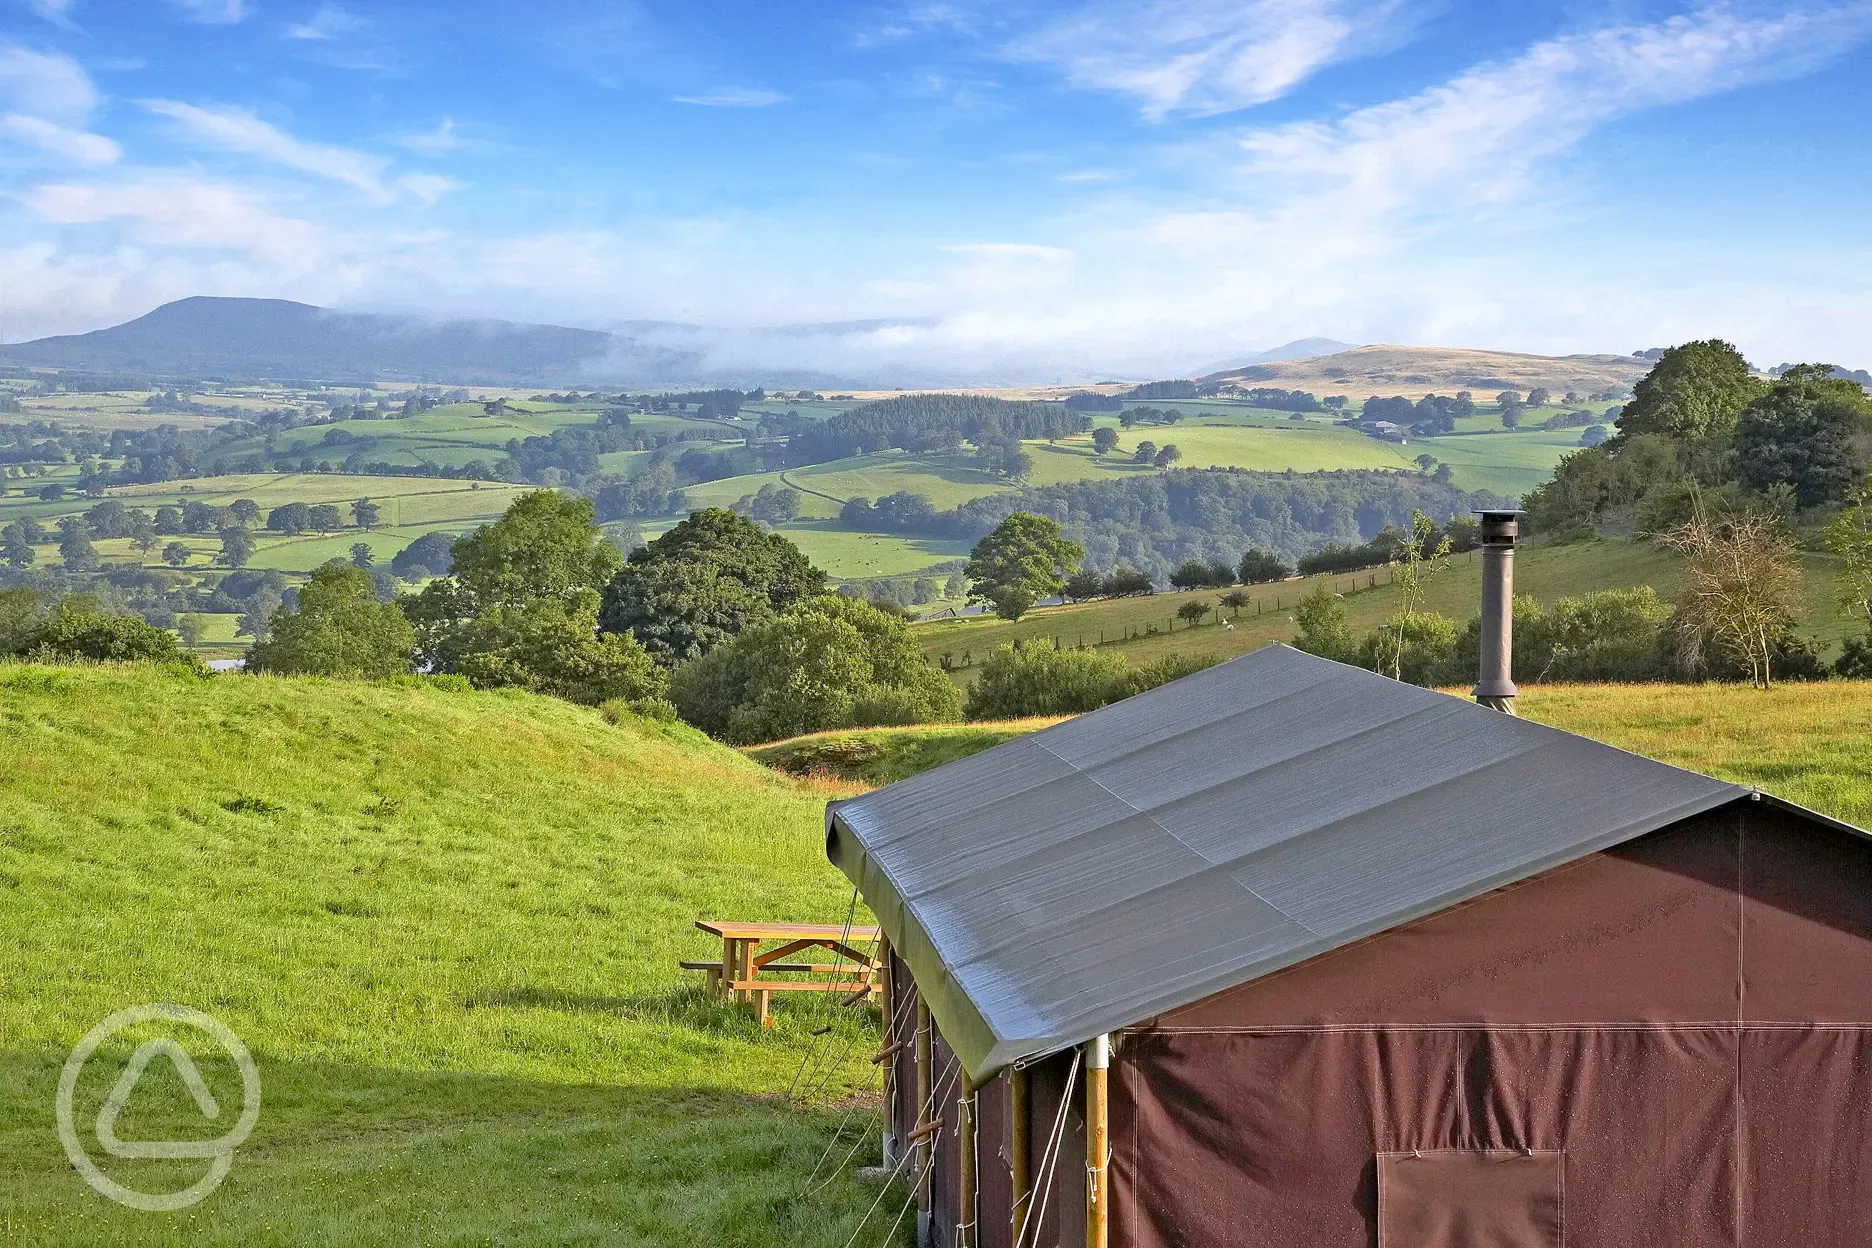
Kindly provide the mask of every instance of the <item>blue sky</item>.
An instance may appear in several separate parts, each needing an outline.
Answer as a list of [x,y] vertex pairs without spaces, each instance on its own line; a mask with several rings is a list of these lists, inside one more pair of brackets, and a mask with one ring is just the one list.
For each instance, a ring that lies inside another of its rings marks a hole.
[[[0,332],[8,340],[109,325],[184,294],[272,295],[334,306],[610,326],[647,319],[713,327],[686,335],[722,360],[1017,382],[1176,372],[1304,336],[1550,352],[1628,350],[1720,333],[1762,363],[1818,357],[1872,365],[1872,73],[1872,0],[1544,3],[1499,0],[1131,0],[838,4],[825,0],[371,4],[292,0],[0,0],[0,192]],[[886,325],[776,336],[748,328],[876,319]]]

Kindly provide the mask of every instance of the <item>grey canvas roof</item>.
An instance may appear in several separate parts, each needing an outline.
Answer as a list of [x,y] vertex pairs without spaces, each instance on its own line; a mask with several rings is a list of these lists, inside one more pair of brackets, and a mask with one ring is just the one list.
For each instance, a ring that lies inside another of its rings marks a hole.
[[924,994],[943,1034],[972,1076],[982,1077],[1019,1058],[1076,1044],[1745,796],[1751,790],[1274,644],[1195,675],[828,808],[828,856],[856,883]]

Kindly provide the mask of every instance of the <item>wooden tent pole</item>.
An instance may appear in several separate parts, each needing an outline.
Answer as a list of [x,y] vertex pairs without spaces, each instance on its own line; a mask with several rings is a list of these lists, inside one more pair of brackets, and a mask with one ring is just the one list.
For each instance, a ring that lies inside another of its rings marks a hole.
[[1026,1217],[1032,1194],[1030,1150],[1030,1104],[1028,1071],[1017,1068],[1010,1071],[1008,1077],[1008,1095],[1010,1111],[1009,1132],[1009,1160],[1011,1185],[1010,1218],[1014,1233],[1018,1235]]
[[895,1053],[902,1050],[896,1031],[897,1020],[896,1001],[890,970],[890,944],[880,932],[877,946],[878,972],[882,1018],[882,1034],[880,1051],[889,1051],[888,1064],[883,1072],[884,1097],[883,1150],[884,1164],[888,1169],[900,1155],[893,1151],[893,1144],[902,1138],[903,1128],[898,1119],[898,1092]]
[[917,1126],[913,1136],[916,1141],[916,1203],[920,1215],[926,1216],[930,1209],[931,1179],[933,1152],[929,1136],[932,1122],[932,1021],[929,1009],[919,990],[915,1039]]
[[1107,1167],[1109,1148],[1108,1121],[1108,1071],[1110,1052],[1110,1035],[1101,1033],[1085,1045],[1087,1076],[1085,1114],[1086,1140],[1086,1248],[1108,1248],[1109,1197]]
[[957,1248],[977,1248],[979,1241],[977,1230],[978,1194],[977,1187],[977,1132],[976,1121],[977,1085],[964,1071],[961,1076],[961,1089],[958,1101],[958,1173]]

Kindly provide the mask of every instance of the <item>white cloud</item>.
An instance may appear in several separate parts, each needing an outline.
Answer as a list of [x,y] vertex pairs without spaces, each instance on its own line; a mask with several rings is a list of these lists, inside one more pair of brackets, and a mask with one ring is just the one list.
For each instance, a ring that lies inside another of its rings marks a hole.
[[170,0],[173,4],[182,9],[189,19],[204,24],[229,24],[238,23],[246,17],[248,12],[245,0]]
[[1144,116],[1156,120],[1174,112],[1203,116],[1231,112],[1278,98],[1328,64],[1391,46],[1411,25],[1400,19],[1405,0],[1099,0],[1009,44],[1005,53],[1014,59],[1058,65],[1074,85],[1126,93],[1142,99]]
[[460,189],[463,184],[446,176],[423,173],[412,173],[398,176],[391,185],[394,189],[405,192],[429,205],[433,205],[441,195]]
[[273,213],[261,197],[239,187],[169,174],[151,174],[107,183],[43,184],[16,196],[25,207],[47,221],[67,226],[118,223],[128,227],[132,237],[141,242],[244,253],[279,266],[296,267],[327,259],[331,242],[328,232],[310,222]]
[[439,155],[465,147],[469,141],[458,135],[455,120],[445,116],[433,131],[405,134],[397,137],[396,142],[408,149],[428,155]]
[[1007,260],[1029,259],[1057,262],[1071,260],[1075,254],[1069,249],[1050,245],[1005,242],[947,244],[941,247],[943,251],[975,258]]
[[141,101],[145,109],[176,122],[185,136],[204,145],[258,157],[283,166],[349,185],[380,201],[392,195],[383,178],[390,163],[387,158],[342,147],[302,141],[244,109],[232,107],[205,108],[175,101],[158,99]]
[[66,56],[34,52],[14,43],[0,42],[0,99],[17,111],[67,122],[84,121],[102,101],[85,71],[76,61]]
[[0,118],[0,134],[84,165],[99,166],[115,163],[122,154],[119,145],[106,137],[67,127],[30,115],[12,114]]
[[74,27],[69,14],[75,0],[27,0],[28,6],[40,17],[59,26],[69,29]]
[[319,8],[313,16],[305,22],[292,24],[285,28],[284,34],[287,38],[314,41],[325,41],[358,31],[365,26],[363,20],[339,6],[327,4]]
[[771,106],[789,100],[787,95],[769,90],[734,87],[724,89],[705,95],[672,97],[673,102],[711,107],[742,108],[758,108]]

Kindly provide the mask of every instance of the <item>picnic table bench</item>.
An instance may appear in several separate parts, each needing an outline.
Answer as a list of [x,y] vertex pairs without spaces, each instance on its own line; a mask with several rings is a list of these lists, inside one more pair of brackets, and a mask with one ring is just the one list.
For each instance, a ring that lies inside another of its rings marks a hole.
[[[769,1006],[773,992],[831,992],[874,995],[882,989],[878,958],[859,946],[875,946],[879,932],[875,926],[698,920],[695,927],[723,940],[720,961],[681,961],[681,968],[707,972],[709,991],[726,993],[730,1000],[753,1002],[762,1025],[770,1027]],[[827,950],[834,958],[833,962],[789,960],[810,950]],[[783,973],[805,973],[831,977],[817,980],[790,980],[771,977]],[[758,950],[763,943],[776,946],[763,953]]]

